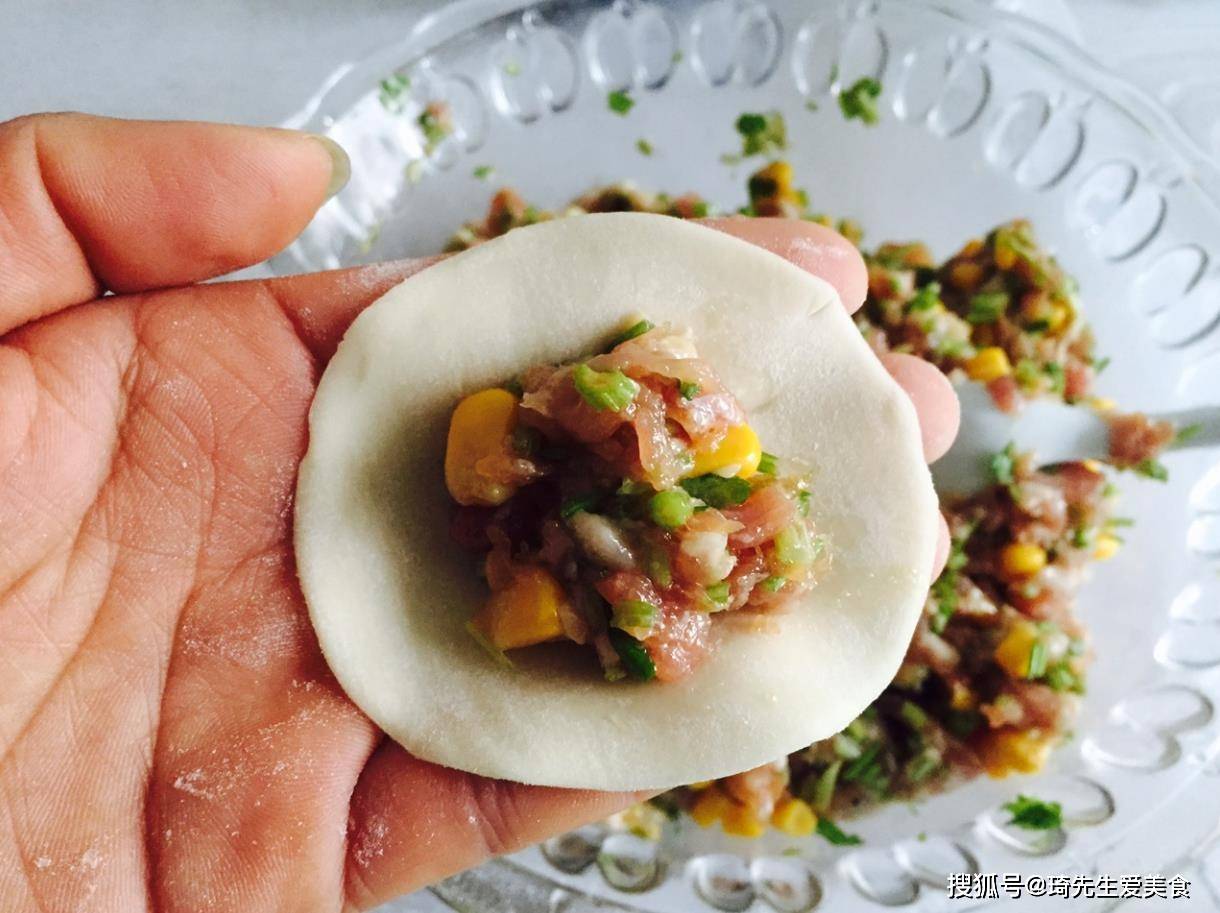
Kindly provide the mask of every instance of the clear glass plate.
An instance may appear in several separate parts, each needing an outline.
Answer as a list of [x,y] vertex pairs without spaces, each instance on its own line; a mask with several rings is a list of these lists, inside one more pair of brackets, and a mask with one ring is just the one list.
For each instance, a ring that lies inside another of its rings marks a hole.
[[[1220,401],[1220,170],[1162,109],[1046,30],[967,1],[679,0],[663,3],[568,0],[530,4],[481,1],[454,5],[387,50],[338,75],[296,123],[332,134],[353,156],[353,180],[274,266],[281,271],[322,268],[437,252],[460,222],[482,212],[493,187],[511,184],[540,206],[555,207],[591,186],[629,177],[648,189],[697,192],[726,207],[740,206],[748,167],[720,161],[739,145],[733,122],[742,111],[778,109],[788,118],[792,163],[816,208],[863,223],[867,240],[924,238],[940,256],[1000,221],[1024,215],[1079,282],[1100,352],[1113,358],[1099,391],[1131,409],[1170,409]],[[856,849],[775,836],[748,842],[681,823],[657,845],[592,827],[442,883],[434,891],[457,908],[472,910],[764,911],[967,908],[943,893],[949,872],[1114,873],[1185,870],[1206,881],[1200,859],[1220,815],[1220,743],[1213,705],[1220,696],[1220,467],[1215,450],[1170,453],[1168,485],[1124,476],[1124,512],[1138,519],[1125,548],[1087,587],[1081,600],[1097,654],[1076,735],[1037,777],[973,783],[916,806],[891,806],[852,824],[866,841]],[[1013,831],[995,811],[1018,791],[1063,801],[1067,826],[1050,834]],[[864,74],[882,79],[882,119],[874,128],[842,119],[834,93]],[[439,98],[454,110],[455,133],[431,149],[415,124],[423,105]],[[396,71],[410,79],[394,114],[378,100],[378,81]],[[629,88],[637,103],[625,118],[608,111],[607,92]],[[496,169],[493,183],[473,175],[484,164]],[[636,150],[640,138],[653,145],[651,157]]]

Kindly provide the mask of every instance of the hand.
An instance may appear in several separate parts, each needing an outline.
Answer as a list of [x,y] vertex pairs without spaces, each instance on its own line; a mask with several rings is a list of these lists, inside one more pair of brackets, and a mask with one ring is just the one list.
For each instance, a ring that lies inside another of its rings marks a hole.
[[[358,910],[552,833],[612,812],[634,797],[521,786],[478,778],[416,760],[386,738],[343,696],[319,653],[296,582],[290,532],[295,471],[306,445],[306,414],[317,378],[347,325],[362,308],[427,261],[266,281],[191,285],[274,254],[298,233],[345,172],[345,158],[317,139],[289,132],[194,124],[127,123],[79,116],[48,116],[0,124],[0,397],[0,753],[0,910]],[[834,282],[850,306],[863,299],[865,275],[855,250],[835,234],[810,224],[728,220],[716,226],[768,247]],[[944,449],[955,427],[955,401],[939,374],[916,361],[888,363],[921,409],[929,455]]]

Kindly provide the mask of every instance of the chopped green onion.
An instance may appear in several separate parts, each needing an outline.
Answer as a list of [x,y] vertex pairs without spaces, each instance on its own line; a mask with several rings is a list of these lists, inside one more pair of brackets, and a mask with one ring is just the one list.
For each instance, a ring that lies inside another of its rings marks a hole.
[[665,528],[676,528],[682,526],[694,512],[694,503],[690,494],[681,488],[677,488],[657,493],[649,500],[649,514],[654,523]]
[[997,484],[1010,485],[1014,482],[1014,472],[1016,455],[1014,443],[1009,442],[1004,449],[993,455],[989,463],[990,475]]
[[798,513],[803,517],[807,517],[809,514],[812,496],[810,491],[802,489],[797,493]]
[[939,753],[931,749],[926,749],[919,754],[911,758],[907,763],[905,769],[905,774],[908,780],[913,783],[918,783],[926,779],[941,766],[942,759]]
[[1057,393],[1063,392],[1065,388],[1065,375],[1063,366],[1057,362],[1048,362],[1043,366],[1043,370],[1050,380],[1050,391]]
[[1014,378],[1022,389],[1032,389],[1037,387],[1042,376],[1042,372],[1037,362],[1024,358],[1019,360],[1014,369]]
[[994,323],[1003,315],[1008,307],[1010,299],[1006,292],[999,291],[977,293],[970,299],[968,312],[966,318],[969,323],[976,325]]
[[1087,549],[1092,545],[1094,534],[1093,528],[1083,525],[1073,528],[1071,539],[1071,544],[1078,549]]
[[840,760],[835,760],[818,777],[813,791],[811,804],[820,815],[830,808],[836,787],[839,774],[844,762]]
[[608,633],[609,640],[620,658],[627,673],[633,678],[642,681],[652,680],[656,674],[655,664],[642,643],[625,632],[617,628],[611,628]]
[[741,155],[745,157],[782,150],[787,147],[786,124],[782,115],[777,111],[762,113],[744,112],[736,122],[736,130],[742,138],[742,150]]
[[410,79],[403,74],[395,73],[379,82],[379,91],[378,98],[379,102],[385,109],[394,113],[400,113],[402,108],[401,96],[410,86]]
[[960,739],[967,738],[977,730],[983,723],[984,719],[981,714],[976,711],[949,709],[942,720],[945,729]]
[[640,319],[614,337],[607,347],[606,351],[610,351],[622,344],[630,340],[638,337],[653,329],[656,325],[646,319]]
[[751,490],[749,482],[736,476],[727,478],[713,474],[706,474],[697,477],[681,480],[680,485],[688,494],[702,501],[709,506],[718,509],[737,505],[743,502],[749,497]]
[[877,761],[882,747],[879,742],[873,742],[857,757],[848,764],[844,770],[842,776],[845,782],[853,782],[859,780],[867,775],[870,769]]
[[816,827],[817,833],[833,845],[840,846],[850,846],[862,844],[861,838],[857,835],[845,833],[832,821],[827,817],[819,816]]
[[482,180],[487,180],[494,174],[494,167],[490,165],[481,165],[475,167],[472,172],[473,176],[477,179]]
[[635,104],[635,102],[625,90],[617,90],[609,93],[607,97],[607,103],[610,110],[615,113],[624,116],[630,111]]
[[764,451],[761,455],[757,468],[758,473],[773,475],[777,472],[777,457]]
[[487,653],[500,665],[506,668],[513,668],[513,664],[504,652],[493,644],[473,621],[467,621],[465,625],[466,631],[476,642]]
[[722,606],[728,604],[730,593],[730,587],[726,580],[705,586],[705,593],[712,602],[718,606]]
[[805,101],[804,105],[805,109],[810,111],[815,112],[819,110],[819,105],[814,99],[810,98]]
[[787,578],[780,575],[772,575],[762,581],[760,585],[769,592],[774,593],[780,591],[787,583]]
[[1046,674],[1048,661],[1047,648],[1041,640],[1034,642],[1030,648],[1026,678],[1031,679],[1038,679]]
[[1112,517],[1106,521],[1107,527],[1114,528],[1132,527],[1135,522],[1132,518],[1126,517]]
[[1047,801],[1019,794],[1014,800],[1001,806],[1012,815],[1008,823],[1025,829],[1038,830],[1056,829],[1062,826],[1062,807],[1059,802]]
[[903,720],[912,728],[917,730],[925,727],[928,722],[928,717],[925,711],[914,703],[908,700],[903,702],[899,709],[899,714]]
[[653,146],[645,139],[641,138],[637,140],[636,145],[637,151],[644,156],[651,156],[654,151]]
[[559,513],[561,518],[566,519],[580,512],[587,511],[597,503],[600,496],[596,493],[588,493],[570,498],[564,501],[561,506]]
[[1200,434],[1204,429],[1203,423],[1199,422],[1183,426],[1177,430],[1171,444],[1175,446],[1185,444]]
[[1047,670],[1045,678],[1047,684],[1056,691],[1063,692],[1084,693],[1084,683],[1080,675],[1073,670],[1068,662],[1064,661],[1050,666]]
[[1133,469],[1137,474],[1159,481],[1164,482],[1168,481],[1168,469],[1163,464],[1156,460],[1150,458],[1142,461],[1134,466]]
[[574,367],[572,377],[576,389],[587,404],[597,411],[621,412],[632,402],[639,391],[639,385],[620,371],[598,372],[582,362]]
[[698,383],[679,380],[678,384],[680,396],[685,400],[690,400],[698,396],[701,391],[701,387]]
[[878,123],[878,110],[876,102],[883,88],[877,80],[864,76],[848,88],[840,92],[838,100],[844,119],[859,119],[866,124],[870,125]]
[[651,546],[646,550],[645,561],[645,570],[648,577],[659,587],[666,588],[672,585],[672,572],[668,556],[664,549],[658,546]]
[[824,546],[822,539],[811,537],[805,523],[795,523],[781,530],[775,537],[775,555],[781,564],[787,566],[805,566],[813,563],[820,554]]
[[654,624],[656,617],[656,607],[651,603],[641,600],[624,600],[615,603],[612,607],[612,615],[611,624],[616,628],[627,630],[638,629],[650,629]]
[[1095,373],[1100,374],[1108,367],[1112,360],[1109,356],[1098,359],[1092,359],[1091,363]]
[[918,312],[929,310],[940,303],[941,285],[937,282],[930,282],[920,288],[907,304],[909,311]]

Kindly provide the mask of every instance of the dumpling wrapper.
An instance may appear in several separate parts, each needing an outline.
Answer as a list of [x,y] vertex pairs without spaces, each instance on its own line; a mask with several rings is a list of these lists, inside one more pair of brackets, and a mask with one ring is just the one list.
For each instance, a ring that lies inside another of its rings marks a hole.
[[[348,696],[397,742],[422,759],[482,775],[534,784],[616,790],[659,789],[724,776],[772,761],[841,730],[883,690],[898,669],[926,597],[937,534],[937,506],[912,405],[864,342],[830,286],[769,252],[714,230],[664,216],[622,213],[572,217],[523,228],[433,266],[389,291],[355,320],[322,376],[310,414],[310,441],[297,488],[295,542],[300,579],[322,650]],[[489,595],[472,558],[450,542],[443,460],[448,419],[461,395],[504,382],[529,365],[577,358],[620,329],[624,318],[634,313],[692,328],[698,350],[741,401],[767,450],[813,466],[812,513],[834,556],[830,572],[798,605],[766,617],[772,631],[746,632],[718,622],[721,639],[698,671],[679,683],[606,683],[588,649],[539,647],[513,653],[516,669],[500,667],[462,627]]]

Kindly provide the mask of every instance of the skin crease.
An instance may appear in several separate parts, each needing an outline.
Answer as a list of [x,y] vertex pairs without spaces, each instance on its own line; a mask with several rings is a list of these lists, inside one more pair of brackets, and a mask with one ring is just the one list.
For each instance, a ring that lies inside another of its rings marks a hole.
[[[0,789],[0,910],[357,911],[500,853],[613,811],[636,797],[526,787],[474,777],[413,759],[383,736],[338,690],[317,648],[295,578],[290,527],[295,468],[306,447],[306,414],[316,379],[354,314],[427,261],[258,282],[189,285],[269,256],[296,236],[325,197],[333,160],[321,143],[296,133],[210,125],[144,123],[54,114],[0,124],[0,358]],[[829,278],[853,309],[863,297],[864,273],[855,249],[831,232],[807,223],[729,222],[715,223]],[[918,367],[889,364],[919,407],[929,454],[947,446],[958,419],[949,388]]]

